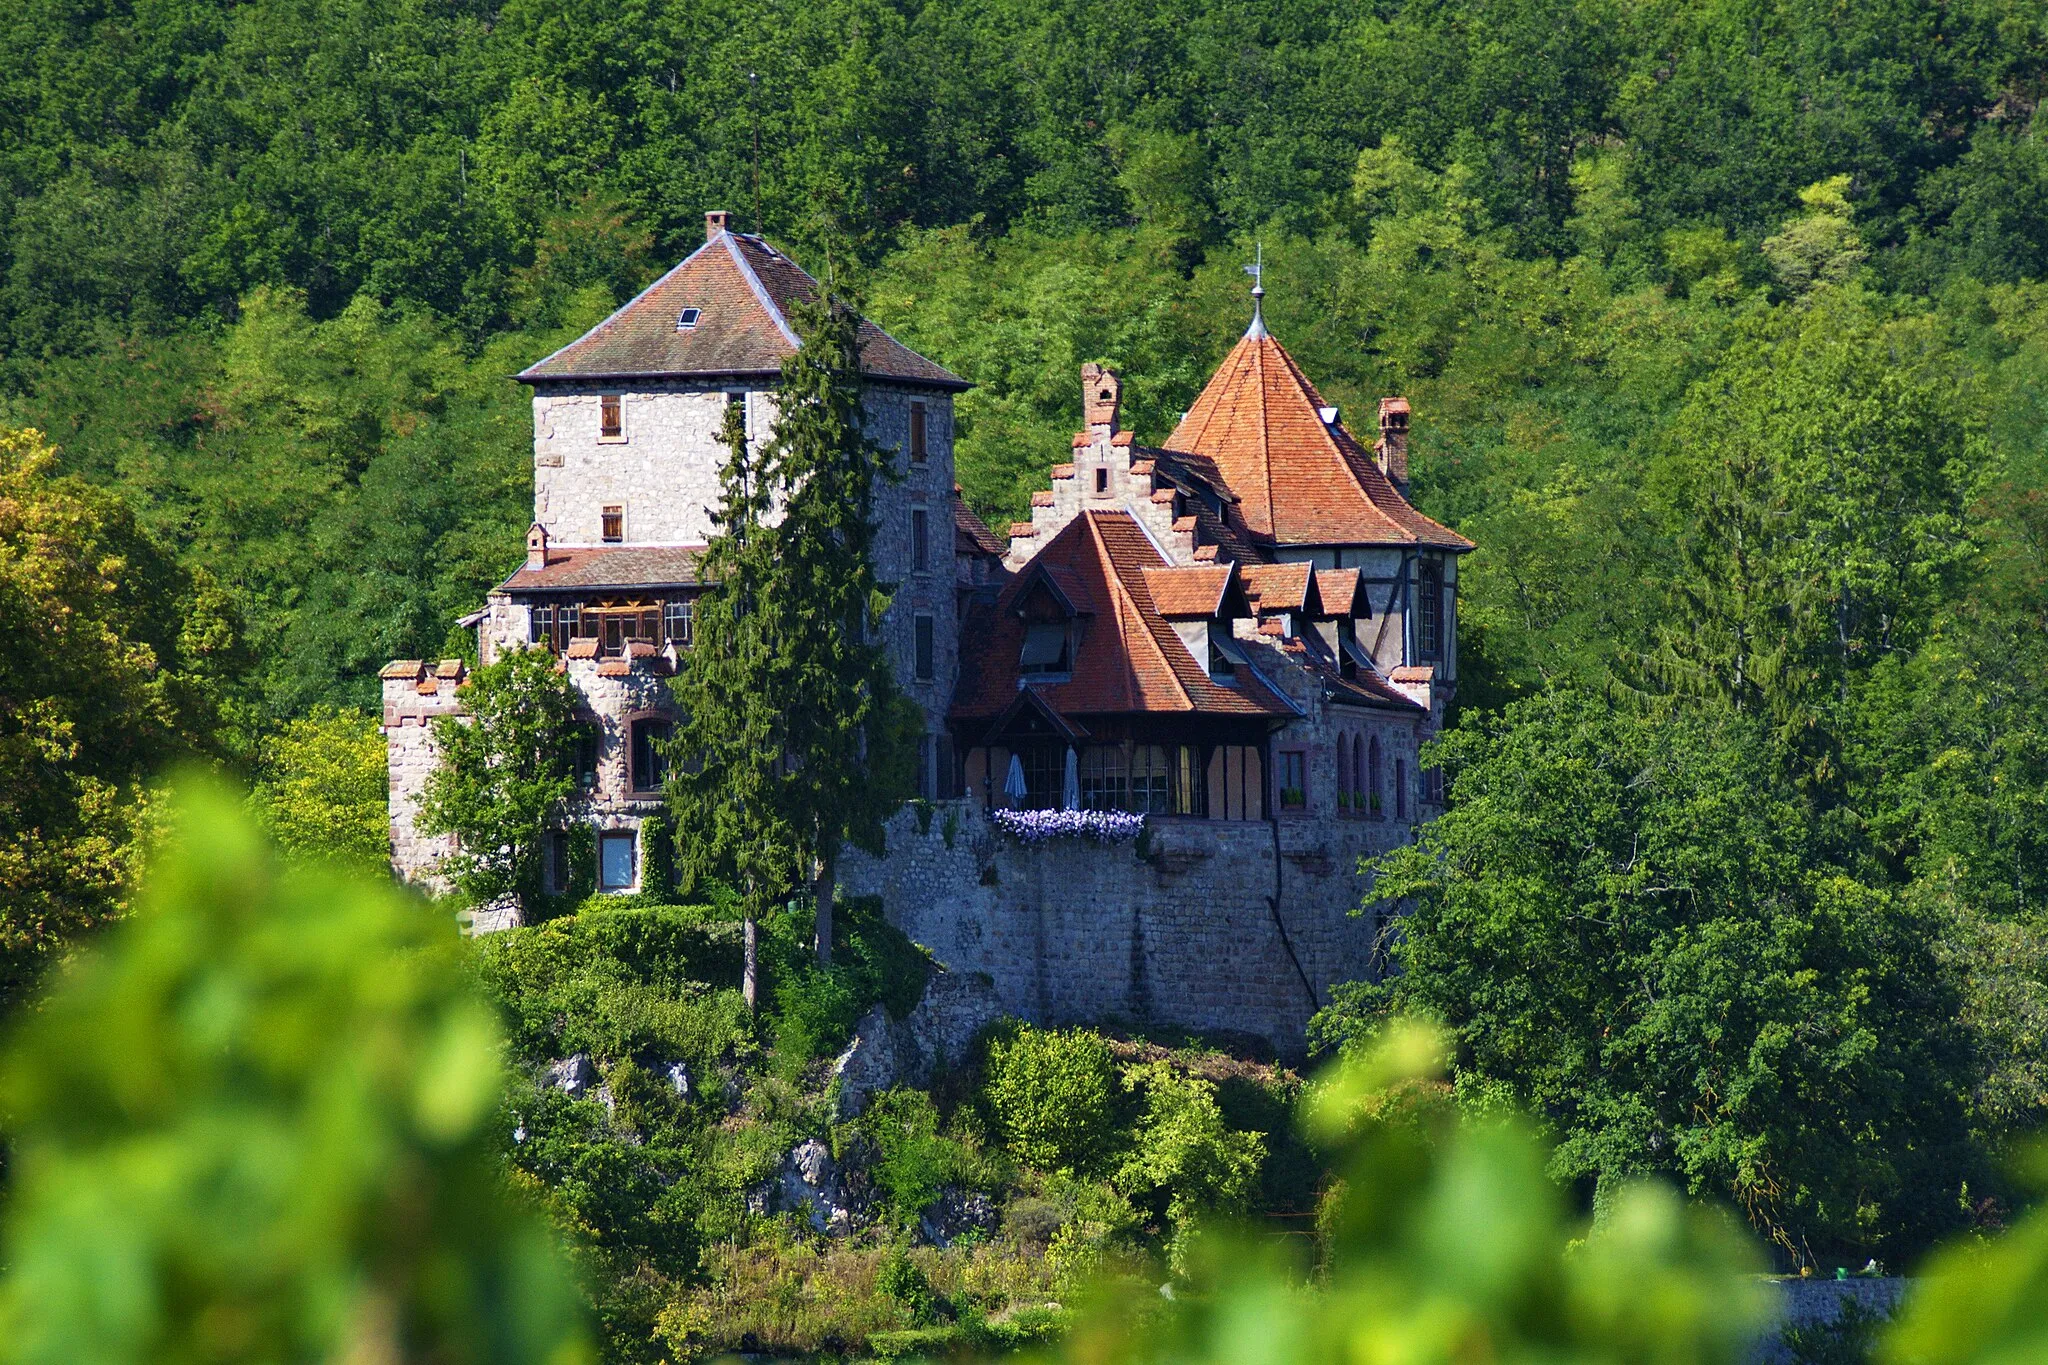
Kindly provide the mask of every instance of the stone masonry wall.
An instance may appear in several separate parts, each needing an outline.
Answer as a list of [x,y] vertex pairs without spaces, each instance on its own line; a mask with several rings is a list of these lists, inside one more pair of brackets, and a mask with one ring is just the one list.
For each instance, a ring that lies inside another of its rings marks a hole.
[[1028,847],[1001,835],[971,801],[940,803],[921,833],[914,810],[898,815],[889,828],[888,856],[880,861],[850,854],[841,872],[846,891],[880,895],[890,920],[955,973],[982,973],[992,980],[1004,1011],[1042,1026],[1120,1020],[1262,1036],[1284,1055],[1300,1055],[1306,1022],[1329,999],[1328,986],[1371,974],[1378,916],[1351,914],[1367,887],[1356,868],[1359,854],[1389,837],[1386,831],[1329,821],[1225,822],[1153,817],[1144,858],[1135,842],[1106,845],[1068,838]]

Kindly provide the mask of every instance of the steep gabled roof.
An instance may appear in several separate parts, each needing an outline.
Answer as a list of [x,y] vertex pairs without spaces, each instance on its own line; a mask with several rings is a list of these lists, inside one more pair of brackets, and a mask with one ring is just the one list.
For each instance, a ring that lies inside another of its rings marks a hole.
[[1308,612],[1312,604],[1320,607],[1320,600],[1315,591],[1315,569],[1307,561],[1279,564],[1249,564],[1243,569],[1246,593],[1256,598],[1256,609],[1262,615],[1277,612]]
[[1170,449],[1209,458],[1239,500],[1237,510],[1249,532],[1274,543],[1304,545],[1430,545],[1454,551],[1473,549],[1470,541],[1417,512],[1340,421],[1322,419],[1331,410],[1285,349],[1261,327],[1254,327],[1230,353],[1166,443]]
[[[777,373],[784,359],[796,350],[797,336],[787,316],[791,305],[819,297],[817,282],[762,238],[720,229],[695,252],[592,330],[519,374],[525,382],[636,377],[757,376]],[[859,347],[864,375],[947,390],[971,387],[944,368],[914,352],[864,318],[859,321]],[[692,326],[683,329],[677,324],[686,309],[698,310]]]
[[[1235,688],[1217,685],[1191,655],[1154,600],[1149,573],[1170,567],[1128,512],[1088,510],[1075,518],[1038,551],[1029,567],[989,606],[970,613],[962,632],[962,674],[952,714],[965,719],[1000,715],[1017,700],[1025,623],[1016,608],[1020,597],[1046,579],[1088,602],[1068,681],[1028,683],[1047,705],[1063,716],[1152,713],[1202,714],[1281,718],[1297,715],[1295,709],[1246,670]],[[1174,575],[1198,572],[1229,583],[1229,566],[1202,570],[1174,569]]]

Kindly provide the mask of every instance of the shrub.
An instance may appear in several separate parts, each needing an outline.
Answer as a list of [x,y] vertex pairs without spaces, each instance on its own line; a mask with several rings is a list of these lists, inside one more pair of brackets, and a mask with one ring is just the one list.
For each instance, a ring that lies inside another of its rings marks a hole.
[[1115,1183],[1128,1197],[1149,1202],[1172,1225],[1171,1260],[1177,1273],[1184,1269],[1187,1240],[1199,1215],[1210,1211],[1242,1212],[1256,1191],[1266,1148],[1263,1134],[1230,1131],[1217,1104],[1214,1085],[1198,1077],[1184,1075],[1162,1060],[1130,1068],[1123,1084],[1142,1095],[1144,1105],[1133,1148],[1119,1169]]
[[1113,1135],[1115,1080],[1112,1053],[1103,1037],[1087,1030],[1044,1031],[1024,1025],[1008,1038],[998,1038],[990,1044],[985,1091],[1006,1145],[1021,1162],[1043,1169],[1091,1170],[1099,1168],[1109,1152]]
[[937,1199],[945,1185],[962,1181],[969,1163],[962,1145],[940,1134],[938,1110],[929,1095],[916,1090],[894,1089],[876,1098],[856,1126],[861,1134],[873,1143],[879,1155],[871,1170],[898,1223],[911,1224]]

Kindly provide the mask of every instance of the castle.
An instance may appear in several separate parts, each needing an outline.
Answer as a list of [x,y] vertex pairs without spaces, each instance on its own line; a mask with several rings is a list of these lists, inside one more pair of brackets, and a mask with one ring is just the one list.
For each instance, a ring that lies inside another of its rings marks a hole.
[[[1364,446],[1262,323],[1256,287],[1252,324],[1162,447],[1143,446],[1119,426],[1120,379],[1106,366],[1082,367],[1083,429],[1005,543],[965,506],[953,477],[954,397],[970,385],[863,320],[859,335],[867,436],[897,453],[899,478],[877,490],[877,577],[896,588],[883,627],[902,687],[923,711],[918,804],[895,817],[883,858],[849,854],[840,871],[844,892],[880,894],[889,917],[954,973],[986,978],[1004,1011],[1042,1024],[1111,1019],[1257,1034],[1292,1052],[1331,984],[1371,975],[1379,925],[1360,914],[1360,859],[1405,843],[1441,806],[1440,782],[1418,760],[1457,682],[1457,563],[1473,545],[1407,502],[1408,402],[1380,400],[1375,445]],[[743,403],[750,440],[767,436],[780,364],[797,344],[787,309],[818,285],[779,250],[708,213],[704,246],[587,334],[522,372],[534,410],[534,513],[525,560],[469,618],[486,664],[510,649],[549,648],[588,704],[589,737],[575,758],[583,793],[570,819],[594,830],[598,889],[636,892],[646,871],[640,827],[663,810],[661,746],[675,717],[668,681],[690,642],[698,556],[712,532],[726,407]],[[395,869],[427,881],[449,845],[416,833],[413,815],[434,760],[431,721],[459,711],[460,661],[397,660],[382,671]],[[1017,841],[990,820],[1010,807],[1127,810],[1148,817],[1138,842]],[[568,889],[568,831],[551,848],[549,877]],[[478,915],[480,930],[512,922],[502,910]]]

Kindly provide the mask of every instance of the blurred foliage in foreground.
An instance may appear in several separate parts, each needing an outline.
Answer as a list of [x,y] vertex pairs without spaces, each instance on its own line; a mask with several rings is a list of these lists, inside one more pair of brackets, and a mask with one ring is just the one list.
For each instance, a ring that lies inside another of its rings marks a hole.
[[42,1006],[22,1016],[0,1071],[12,1157],[0,1294],[0,1362],[323,1361],[571,1364],[588,1358],[574,1292],[544,1226],[508,1200],[490,1129],[504,1086],[498,1024],[461,983],[459,945],[448,923],[384,887],[307,866],[279,868],[232,798],[204,788],[186,792],[167,851],[153,869],[136,913],[58,981]]
[[1439,1035],[1404,1023],[1318,1086],[1305,1112],[1311,1137],[1329,1151],[1342,1175],[1324,1200],[1321,1276],[1310,1277],[1281,1250],[1218,1237],[1198,1243],[1190,1283],[1171,1299],[1137,1290],[1074,1332],[1062,1355],[1071,1361],[1228,1361],[1236,1365],[1304,1361],[1742,1361],[1770,1315],[1770,1289],[1757,1277],[1762,1255],[1731,1216],[1687,1203],[1659,1183],[1630,1186],[1581,1241],[1558,1187],[1544,1173],[1544,1147],[1512,1123],[1462,1116],[1437,1078],[1446,1059]]

